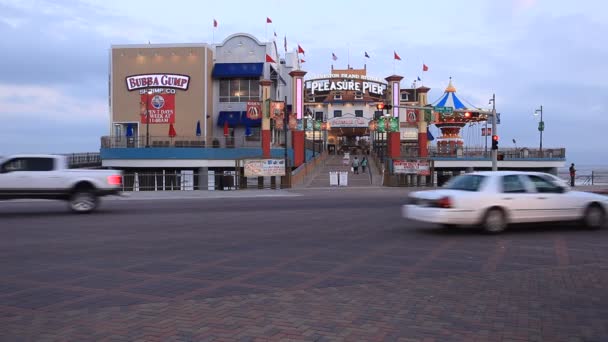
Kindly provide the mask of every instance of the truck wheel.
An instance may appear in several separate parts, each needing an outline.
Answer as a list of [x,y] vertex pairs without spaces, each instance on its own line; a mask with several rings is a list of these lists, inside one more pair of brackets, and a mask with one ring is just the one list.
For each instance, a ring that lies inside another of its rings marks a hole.
[[69,203],[71,210],[77,213],[89,213],[94,210],[97,206],[99,201],[98,197],[90,191],[84,190],[78,190],[69,198]]

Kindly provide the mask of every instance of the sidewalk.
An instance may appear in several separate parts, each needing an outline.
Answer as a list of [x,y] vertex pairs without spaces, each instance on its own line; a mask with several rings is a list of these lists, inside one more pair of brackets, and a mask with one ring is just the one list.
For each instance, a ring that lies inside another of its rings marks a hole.
[[268,197],[297,197],[301,195],[292,191],[278,189],[276,190],[243,190],[221,191],[198,190],[186,191],[146,191],[124,192],[122,196],[111,196],[105,197],[105,199],[112,200],[148,200],[171,199],[207,199],[230,198],[245,198]]

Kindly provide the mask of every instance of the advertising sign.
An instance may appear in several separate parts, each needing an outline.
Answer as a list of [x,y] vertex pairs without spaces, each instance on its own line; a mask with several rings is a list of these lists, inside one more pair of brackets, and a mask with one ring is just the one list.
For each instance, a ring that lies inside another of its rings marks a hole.
[[261,103],[259,102],[247,102],[247,106],[246,113],[247,118],[251,120],[256,120],[261,119],[262,115],[261,108]]
[[407,122],[410,123],[416,123],[417,121],[417,114],[415,110],[408,110],[407,113]]
[[126,84],[128,91],[131,91],[143,88],[172,88],[184,90],[187,90],[189,85],[190,77],[186,75],[172,74],[142,74],[138,75],[134,75],[126,77]]
[[340,117],[334,118],[329,120],[331,128],[335,128],[355,127],[368,128],[370,120],[365,118],[359,117]]
[[411,174],[422,175],[426,176],[430,175],[430,169],[429,162],[425,161],[411,161],[397,160],[393,160],[393,164],[394,174]]
[[160,124],[175,123],[175,94],[161,93],[150,95],[140,95],[140,123],[144,124],[148,123],[146,115],[150,115],[149,122],[151,124]]
[[244,161],[244,173],[245,177],[275,176],[285,176],[285,164],[283,159],[248,159]]

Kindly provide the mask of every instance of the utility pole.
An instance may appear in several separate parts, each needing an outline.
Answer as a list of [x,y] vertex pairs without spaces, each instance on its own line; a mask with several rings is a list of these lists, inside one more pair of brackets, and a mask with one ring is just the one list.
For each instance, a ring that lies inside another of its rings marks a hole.
[[540,153],[541,159],[543,156],[543,147],[542,143],[543,139],[544,123],[543,118],[543,107],[541,104],[540,109],[535,110],[535,114],[538,113],[540,113],[540,120],[539,124],[538,129],[540,133]]
[[[495,104],[495,94],[493,94],[493,98],[489,100],[492,104],[492,135],[497,135],[497,120]],[[497,164],[498,150],[491,149],[492,167],[492,171],[498,171]]]

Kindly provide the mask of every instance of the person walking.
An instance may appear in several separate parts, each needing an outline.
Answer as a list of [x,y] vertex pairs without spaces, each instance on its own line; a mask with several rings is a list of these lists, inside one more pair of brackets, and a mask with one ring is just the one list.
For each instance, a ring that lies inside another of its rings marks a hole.
[[364,156],[361,162],[362,172],[363,173],[367,172],[366,171],[366,169],[368,162],[368,161],[366,157],[367,156]]
[[575,178],[576,172],[575,165],[573,162],[569,168],[570,178],[570,184],[573,188],[575,185]]
[[352,164],[354,174],[359,174],[358,169],[359,165],[359,161],[357,157],[355,156],[353,161]]

